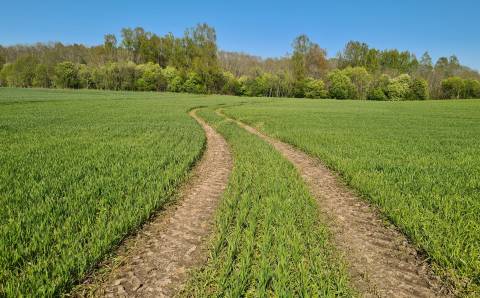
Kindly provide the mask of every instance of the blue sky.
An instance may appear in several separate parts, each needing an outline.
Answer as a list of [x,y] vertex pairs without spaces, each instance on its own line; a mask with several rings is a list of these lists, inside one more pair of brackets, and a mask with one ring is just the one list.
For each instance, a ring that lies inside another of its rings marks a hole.
[[234,1],[164,1],[86,0],[82,1],[52,0],[18,0],[5,2],[0,5],[0,44],[5,45],[43,41],[79,42],[91,45],[102,43],[104,33],[118,33],[122,27],[143,26],[146,30],[161,34],[170,32],[180,36],[184,29],[205,21],[216,28],[219,47],[226,50],[242,51],[265,57],[283,55],[290,51],[291,42],[296,35],[304,33],[328,51],[329,56],[333,56],[350,40],[360,40],[378,48],[395,48],[412,51],[419,56],[427,49],[434,58],[456,54],[462,63],[480,71],[480,24],[478,20],[480,9],[480,1],[472,0],[447,1],[443,0],[381,0],[305,1],[301,0],[287,1],[254,1],[250,0]]

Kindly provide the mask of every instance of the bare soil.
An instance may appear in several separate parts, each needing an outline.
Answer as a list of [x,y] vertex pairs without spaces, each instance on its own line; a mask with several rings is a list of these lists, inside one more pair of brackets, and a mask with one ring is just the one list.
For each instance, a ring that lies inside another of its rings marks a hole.
[[[93,292],[88,290],[88,295],[110,297],[171,297],[180,291],[187,277],[188,270],[203,263],[206,259],[206,248],[204,244],[212,230],[214,214],[220,198],[226,187],[232,167],[232,158],[226,141],[192,111],[190,115],[201,125],[205,132],[207,140],[207,146],[202,158],[194,169],[189,181],[180,192],[178,204],[167,207],[167,211],[161,213],[143,227],[133,238],[126,241],[118,253],[117,259],[121,260],[120,264],[115,265],[95,288]],[[77,292],[74,296],[82,296],[86,293]]]
[[406,237],[393,226],[384,220],[378,210],[359,197],[344,184],[338,176],[333,173],[318,160],[297,149],[290,145],[270,137],[243,123],[231,119],[251,133],[260,137],[272,145],[286,158],[293,163],[309,187],[311,192],[317,199],[322,214],[330,228],[334,241],[347,263],[352,283],[361,296],[366,297],[431,297],[448,296],[449,292],[440,280],[433,274],[429,265],[409,242]]

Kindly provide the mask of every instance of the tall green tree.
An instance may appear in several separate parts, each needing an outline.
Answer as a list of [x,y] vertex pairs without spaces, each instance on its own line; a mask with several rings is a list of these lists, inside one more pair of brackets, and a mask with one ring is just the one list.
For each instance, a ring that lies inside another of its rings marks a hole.
[[328,62],[326,56],[326,51],[317,44],[312,42],[307,35],[302,34],[295,38],[292,44],[293,52],[291,59],[291,62],[294,79],[300,81],[304,80],[308,77],[319,78],[325,75],[328,69]]
[[429,79],[431,77],[433,70],[433,66],[432,59],[428,52],[425,52],[420,59],[418,71],[420,76],[425,79]]
[[104,36],[104,47],[106,56],[108,61],[115,61],[117,56],[117,39],[115,35],[113,34],[108,34]]
[[366,67],[369,54],[369,47],[366,43],[362,43],[357,41],[349,41],[346,45],[344,49],[340,54],[338,58],[339,60],[339,68],[345,68],[349,66],[352,67]]
[[306,62],[307,55],[312,45],[312,43],[308,37],[308,36],[303,34],[295,38],[292,44],[293,49],[293,53],[291,61],[292,61],[292,65],[294,77],[296,81],[300,81],[305,79],[307,75],[307,60]]
[[186,44],[185,66],[196,74],[195,79],[199,77],[201,82],[205,86],[206,92],[211,93],[219,90],[219,81],[223,79],[223,75],[218,62],[216,38],[216,33],[214,28],[204,23],[202,24],[198,24],[196,27],[188,29],[185,33],[184,38],[185,46]]

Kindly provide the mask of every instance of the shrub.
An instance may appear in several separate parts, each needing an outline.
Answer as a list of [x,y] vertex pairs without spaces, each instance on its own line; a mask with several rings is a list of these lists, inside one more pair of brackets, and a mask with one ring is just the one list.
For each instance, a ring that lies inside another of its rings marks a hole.
[[239,81],[241,85],[242,94],[249,96],[255,97],[256,96],[263,96],[264,90],[263,86],[262,85],[262,80],[257,78],[247,77],[244,76],[239,79]]
[[204,85],[206,89],[206,93],[221,93],[226,83],[226,79],[223,72],[222,72],[218,69],[214,68],[216,69],[211,70],[208,72],[202,72],[200,75],[202,83],[202,85]]
[[96,86],[94,78],[94,72],[91,68],[86,65],[82,64],[78,65],[78,70],[79,84],[80,88],[88,88],[86,89],[96,88]]
[[305,97],[310,98],[316,99],[325,98],[328,96],[328,93],[326,89],[325,90],[325,85],[323,81],[322,80],[308,79],[305,85]]
[[298,80],[294,81],[291,92],[292,93],[291,95],[296,98],[302,98],[306,97],[305,94],[306,90],[306,86],[307,80]]
[[99,75],[102,80],[101,85],[102,83],[104,89],[117,90],[133,90],[137,89],[137,75],[139,78],[142,74],[140,70],[143,67],[140,65],[135,65],[132,61],[127,63],[110,63],[106,65],[100,70]]
[[182,92],[183,90],[183,86],[184,80],[183,78],[178,71],[174,67],[168,66],[162,70],[163,76],[165,77],[166,83],[167,85],[166,90],[170,92]]
[[135,85],[137,90],[146,91],[163,91],[167,89],[167,81],[159,65],[149,62],[150,63],[137,65],[137,79]]
[[468,98],[480,98],[480,82],[477,80],[472,79],[469,79],[465,80],[465,97]]
[[92,77],[93,83],[97,89],[106,89],[105,78],[106,74],[105,73],[105,68],[103,67],[101,68],[93,68],[91,75]]
[[366,99],[370,86],[372,82],[372,77],[364,67],[346,67],[342,72],[349,77],[351,81],[355,88],[355,92],[351,99]]
[[390,100],[398,101],[399,100],[403,100],[407,99],[410,93],[410,89],[411,83],[412,82],[411,77],[407,74],[403,74],[391,80],[390,81],[386,88],[386,94]]
[[367,94],[367,99],[370,100],[388,100],[388,98],[386,94],[387,87],[390,82],[390,77],[387,75],[383,74],[374,78],[373,78],[368,91]]
[[2,68],[0,72],[0,85],[5,86],[10,86],[8,79],[9,79],[10,74],[13,70],[13,65],[9,63],[6,63]]
[[420,78],[416,78],[412,80],[410,85],[408,99],[415,100],[424,100],[428,99],[429,94],[428,89],[428,84],[426,80]]
[[221,91],[223,94],[234,95],[241,95],[241,85],[239,81],[237,80],[233,74],[229,72],[225,72],[224,74],[223,72],[224,80],[225,82]]
[[194,72],[190,72],[187,77],[187,80],[184,82],[183,87],[183,91],[190,93],[201,94],[203,94],[207,92],[206,86],[203,83],[200,76],[196,73]]
[[60,88],[78,88],[79,86],[78,68],[74,63],[67,61],[58,64],[55,68],[55,85]]
[[377,100],[381,101],[389,99],[388,98],[383,89],[379,87],[375,87],[370,89],[367,96],[367,99],[372,100]]
[[38,65],[38,60],[30,56],[19,57],[14,63],[9,64],[5,64],[1,72],[1,77],[2,85],[13,87],[29,87],[33,86],[33,82],[35,75],[36,66]]
[[136,88],[137,72],[137,68],[134,62],[128,62],[126,63],[119,63],[118,66],[118,76],[120,81],[119,88],[121,90],[135,90]]
[[453,99],[459,99],[465,92],[465,82],[462,78],[458,77],[451,77],[442,81],[441,84],[442,93],[444,98]]
[[329,96],[333,98],[340,99],[344,99],[353,98],[355,91],[355,87],[348,76],[339,70],[334,70],[327,75],[327,81]]
[[[241,86],[241,94],[249,96],[264,96],[268,97],[275,96],[282,96],[285,88],[284,83],[281,77],[268,73],[261,73],[252,78],[243,76],[238,80]],[[296,85],[297,89],[295,94],[295,90],[292,92],[294,96],[301,92],[303,98],[303,87],[299,87],[299,85]],[[302,84],[297,82],[295,83]]]
[[[0,73],[3,67],[6,63],[6,58],[5,56],[1,54],[1,52],[0,53]],[[1,46],[0,45],[0,50],[1,50]],[[0,85],[1,87],[1,83],[0,81]]]
[[105,89],[114,90],[120,90],[121,83],[120,74],[120,70],[117,63],[109,63],[102,68],[103,81],[104,87]]
[[48,66],[44,64],[38,64],[35,69],[34,76],[32,83],[33,86],[36,87],[47,88],[51,87],[52,83],[52,80]]

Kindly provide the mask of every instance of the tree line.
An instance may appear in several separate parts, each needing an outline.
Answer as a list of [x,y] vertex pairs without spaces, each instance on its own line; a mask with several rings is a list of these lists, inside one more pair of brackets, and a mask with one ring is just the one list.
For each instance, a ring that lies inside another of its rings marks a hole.
[[66,45],[55,43],[0,47],[0,86],[56,88],[79,88],[117,90],[161,91],[255,96],[385,100],[419,100],[431,98],[480,98],[480,76],[478,72],[461,65],[457,57],[441,57],[434,65],[427,51],[419,60],[412,52],[395,50],[379,50],[357,41],[348,42],[344,49],[333,58],[328,58],[326,50],[310,40],[307,35],[300,35],[292,42],[292,53],[284,57],[264,59],[243,53],[220,51],[217,46],[215,29],[205,23],[186,30],[183,36],[177,38],[170,33],[162,36],[146,31],[142,28],[122,28],[120,41],[114,34],[104,35],[104,44],[90,47],[80,44]]

